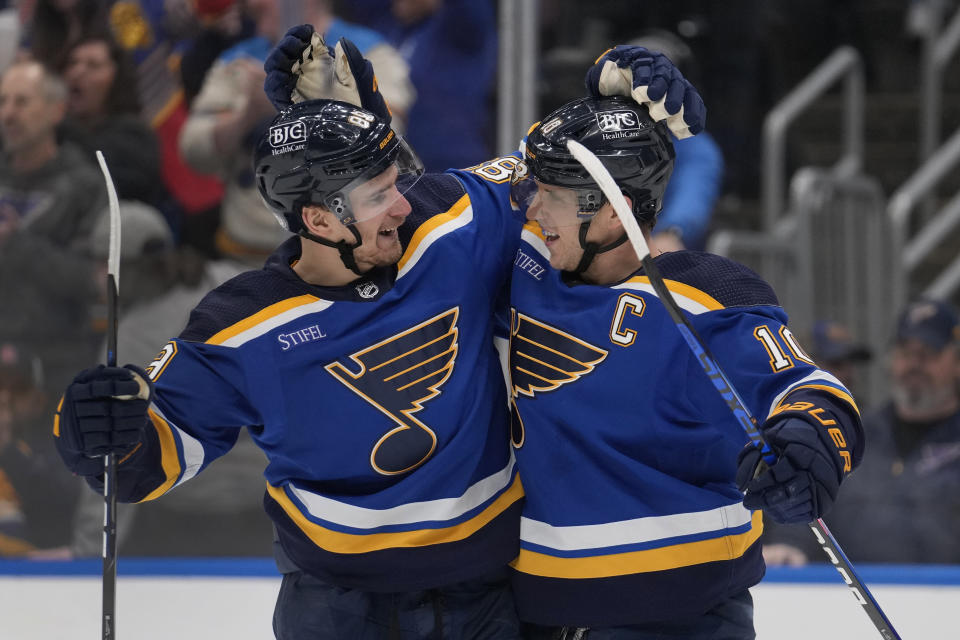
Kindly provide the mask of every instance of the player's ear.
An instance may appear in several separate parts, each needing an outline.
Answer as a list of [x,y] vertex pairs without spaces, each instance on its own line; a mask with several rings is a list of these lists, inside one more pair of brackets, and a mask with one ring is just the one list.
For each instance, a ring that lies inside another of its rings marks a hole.
[[[601,208],[597,215],[601,218],[601,224],[610,229],[619,230],[623,227],[619,217],[610,202],[605,202]],[[627,204],[628,208],[632,208],[632,201],[629,195],[623,192],[623,196]]]
[[340,239],[344,226],[332,212],[321,206],[315,205],[305,205],[302,209],[301,217],[304,228],[309,232],[325,239],[336,240]]

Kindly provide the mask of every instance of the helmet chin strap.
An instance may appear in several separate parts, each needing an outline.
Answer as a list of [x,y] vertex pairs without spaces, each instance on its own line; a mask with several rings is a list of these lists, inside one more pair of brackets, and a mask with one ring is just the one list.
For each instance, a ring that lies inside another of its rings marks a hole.
[[354,255],[354,249],[362,244],[362,239],[359,232],[354,224],[346,226],[352,233],[356,241],[355,245],[343,240],[336,242],[323,238],[303,229],[299,233],[299,235],[322,245],[334,248],[338,250],[340,258],[345,267],[359,276],[363,276],[365,274],[359,270]]
[[625,232],[617,239],[606,245],[601,246],[596,243],[587,241],[586,237],[588,229],[593,219],[584,221],[580,224],[578,237],[580,245],[584,252],[577,266],[571,273],[578,278],[586,271],[592,262],[596,255],[609,251],[621,245],[629,239]]

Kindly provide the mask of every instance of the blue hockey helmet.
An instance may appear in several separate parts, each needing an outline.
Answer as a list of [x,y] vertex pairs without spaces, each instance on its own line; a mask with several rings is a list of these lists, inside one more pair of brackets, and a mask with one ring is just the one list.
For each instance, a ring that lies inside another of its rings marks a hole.
[[[301,213],[304,205],[315,204],[331,210],[346,226],[373,217],[386,210],[414,184],[423,172],[423,165],[412,149],[384,120],[373,113],[349,103],[330,100],[313,100],[299,103],[279,113],[258,142],[254,156],[254,167],[258,192],[283,227],[295,233],[303,231]],[[391,168],[397,168],[396,190],[379,194],[375,203],[367,199],[361,204],[351,197],[353,190]]]

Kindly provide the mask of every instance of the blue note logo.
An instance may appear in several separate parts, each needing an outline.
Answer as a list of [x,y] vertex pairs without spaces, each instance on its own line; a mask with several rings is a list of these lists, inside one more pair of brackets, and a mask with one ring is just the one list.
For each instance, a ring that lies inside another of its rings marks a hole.
[[[328,364],[325,368],[329,373],[386,417],[388,431],[382,434],[373,446],[369,459],[374,470],[381,475],[393,475],[405,473],[424,463],[434,452],[438,444],[435,430],[415,416],[432,400],[440,395],[444,384],[452,374],[459,348],[457,321],[460,308],[454,307],[393,336],[355,352],[348,357]],[[371,427],[379,423],[370,420]]]
[[608,352],[570,334],[511,308],[511,327],[509,365],[511,377],[511,438],[515,447],[521,448],[525,440],[525,430],[517,402],[518,397],[534,398],[538,394],[554,391],[565,385],[574,383],[592,372],[607,357]]

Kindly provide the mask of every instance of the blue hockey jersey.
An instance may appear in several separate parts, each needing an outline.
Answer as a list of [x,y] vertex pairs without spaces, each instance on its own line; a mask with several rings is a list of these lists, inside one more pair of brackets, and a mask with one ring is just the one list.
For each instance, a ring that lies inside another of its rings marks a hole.
[[[641,272],[611,287],[568,283],[548,263],[549,252],[535,223],[526,225],[514,269],[511,293],[510,367],[514,417],[513,436],[526,495],[521,528],[521,552],[513,564],[515,594],[522,619],[540,624],[596,627],[638,624],[702,614],[720,601],[757,583],[765,572],[758,539],[762,530],[761,513],[747,511],[735,483],[736,458],[748,439]],[[787,318],[770,287],[750,270],[719,256],[687,251],[661,255],[655,260],[672,293],[758,420],[784,411],[805,412],[806,418],[843,431],[851,442],[862,443],[857,407],[838,379],[817,367],[787,328]],[[859,445],[846,452],[852,468],[862,453]]]
[[406,195],[414,209],[399,230],[405,253],[395,267],[374,270],[348,287],[325,288],[305,284],[290,268],[299,255],[301,238],[291,238],[278,249],[263,270],[247,272],[215,289],[197,306],[181,336],[167,344],[148,369],[157,391],[149,412],[153,428],[143,446],[120,464],[120,499],[127,501],[154,500],[200,473],[218,457],[227,453],[244,426],[267,455],[265,508],[276,527],[283,551],[298,567],[340,586],[387,592],[423,589],[473,578],[505,565],[517,555],[520,507],[523,493],[509,440],[509,411],[501,365],[493,343],[494,305],[506,302],[505,290],[520,234],[520,223],[495,202],[507,201],[508,182],[476,170],[424,176]]

